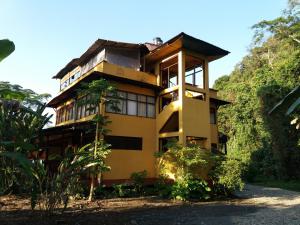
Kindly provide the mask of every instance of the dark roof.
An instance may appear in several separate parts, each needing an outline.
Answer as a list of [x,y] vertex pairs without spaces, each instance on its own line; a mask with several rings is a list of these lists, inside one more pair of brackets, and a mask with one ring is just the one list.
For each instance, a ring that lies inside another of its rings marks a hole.
[[148,52],[148,50],[144,44],[127,43],[123,42],[119,42],[101,39],[99,39],[93,43],[80,57],[72,60],[61,70],[52,78],[57,79],[61,79],[64,75],[78,66],[81,66],[88,62],[88,60],[94,56],[101,50],[106,47],[115,47],[135,49],[140,49],[145,52]]
[[147,58],[151,61],[157,60],[162,57],[165,56],[165,52],[163,56],[162,53],[163,49],[164,50],[168,53],[170,53],[174,52],[179,49],[184,49],[192,51],[203,55],[208,57],[209,61],[212,61],[222,57],[230,53],[230,52],[211,44],[181,32],[181,33],[177,35],[160,46],[156,48],[147,55]]
[[[149,61],[153,61],[164,57],[166,53],[171,53],[178,49],[183,48],[204,55],[208,57],[209,61],[215,60],[229,54],[229,52],[225,50],[211,44],[203,41],[181,32],[170,40],[159,46],[149,43],[144,44],[140,44],[121,42],[99,39],[92,44],[80,57],[72,60],[52,78],[56,79],[60,79],[68,72],[72,70],[78,66],[84,65],[89,59],[95,55],[102,49],[109,46],[112,47],[116,47],[136,49],[141,49],[144,53],[148,53],[149,51],[151,52],[145,56]],[[161,51],[165,49],[167,51]]]
[[72,59],[63,69],[62,69],[54,76],[51,78],[58,79],[56,78],[61,78],[67,73],[75,68],[79,65],[79,59],[77,58]]
[[219,106],[224,105],[231,104],[231,102],[219,99],[219,98],[210,97],[210,102],[212,102],[218,105]]

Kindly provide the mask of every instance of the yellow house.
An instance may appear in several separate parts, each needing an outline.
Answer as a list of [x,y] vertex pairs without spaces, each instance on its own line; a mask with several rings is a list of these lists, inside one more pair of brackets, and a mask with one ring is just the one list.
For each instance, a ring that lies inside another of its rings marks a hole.
[[217,91],[209,88],[209,63],[230,53],[213,45],[183,33],[181,33],[164,43],[159,38],[155,38],[153,43],[137,44],[118,42],[99,39],[78,58],[73,59],[52,78],[60,80],[60,93],[47,104],[56,110],[56,126],[45,131],[48,151],[64,154],[64,149],[68,146],[79,146],[92,140],[92,136],[89,132],[91,125],[90,121],[95,112],[87,110],[88,106],[84,105],[78,105],[76,91],[79,87],[81,82],[88,82],[95,79],[104,78],[110,81],[117,87],[120,98],[119,107],[121,111],[115,112],[108,104],[105,108],[105,113],[112,122],[108,127],[111,131],[104,139],[112,145],[112,151],[107,160],[107,164],[111,167],[111,171],[103,174],[103,181],[109,183],[123,182],[131,177],[131,173],[146,170],[149,181],[157,177],[154,153],[158,151],[164,151],[164,144],[171,138],[177,138],[179,143],[185,145],[191,142],[195,142],[209,151],[218,148],[219,142],[216,115],[219,106],[228,103],[217,98]]

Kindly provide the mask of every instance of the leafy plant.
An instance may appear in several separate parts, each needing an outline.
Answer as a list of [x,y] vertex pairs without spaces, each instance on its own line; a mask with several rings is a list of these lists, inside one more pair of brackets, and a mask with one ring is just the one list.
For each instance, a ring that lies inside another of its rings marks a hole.
[[[92,81],[91,83],[83,83],[77,93],[81,96],[89,96],[84,102],[78,101],[79,105],[82,104],[88,104],[90,107],[86,110],[92,110],[96,112],[96,114],[93,119],[94,124],[95,123],[96,127],[94,139],[94,155],[95,159],[100,154],[102,154],[98,147],[99,140],[103,139],[103,135],[109,131],[104,127],[110,122],[108,118],[103,115],[104,111],[103,110],[105,104],[111,104],[114,109],[118,110],[117,103],[118,103],[117,96],[116,88],[112,85],[107,80],[100,78],[102,79]],[[99,183],[101,183],[101,174],[103,171],[101,167],[93,167],[90,172],[91,176],[91,180],[89,197],[89,201],[92,201],[95,185],[95,180],[96,182],[95,176],[99,176]],[[108,96],[113,97],[115,98],[109,98]],[[105,167],[103,164],[103,170]]]
[[131,174],[131,178],[133,181],[134,188],[135,192],[140,193],[141,193],[145,182],[145,178],[147,177],[147,171],[145,170],[140,172],[135,172]]
[[175,142],[172,141],[167,144],[168,151],[160,154],[155,154],[158,159],[158,167],[160,175],[176,180],[185,177],[189,177],[196,178],[205,177],[205,173],[208,172],[210,166],[209,162],[212,156],[207,150],[202,149],[197,145],[187,146],[183,147],[179,145]]
[[0,62],[5,58],[11,54],[15,49],[15,46],[13,42],[7,39],[2,39],[4,40],[0,40]]
[[211,196],[211,189],[206,181],[199,179],[192,179],[188,177],[176,181],[172,186],[171,191],[171,197],[175,199],[182,200],[196,199],[201,200],[207,200],[212,197]]
[[[291,114],[296,111],[297,107],[299,107],[300,105],[300,86],[298,86],[295,88],[290,92],[279,102],[274,106],[269,113],[271,115],[277,112],[281,109],[285,109],[286,111],[285,115],[287,116]],[[292,120],[291,124],[296,124],[296,129],[299,129],[300,127],[300,121],[299,117],[297,117]]]
[[[13,85],[7,82],[0,82],[0,152],[7,154],[19,153],[26,157],[32,152],[39,152],[39,146],[42,142],[41,131],[44,126],[50,121],[52,115],[44,114],[46,106],[44,102],[50,95],[44,94],[40,95],[28,89],[24,89],[18,85]],[[22,172],[12,159],[0,157],[0,170],[1,178],[0,187],[0,193],[5,193],[18,190],[18,191],[22,191],[28,188],[27,177],[24,177]]]
[[228,195],[232,194],[235,190],[242,190],[244,186],[244,182],[242,180],[242,175],[244,168],[243,164],[238,160],[231,157],[226,156],[221,158],[220,157],[217,161],[216,159],[214,167],[210,172],[210,177],[213,183],[213,187],[216,193]]

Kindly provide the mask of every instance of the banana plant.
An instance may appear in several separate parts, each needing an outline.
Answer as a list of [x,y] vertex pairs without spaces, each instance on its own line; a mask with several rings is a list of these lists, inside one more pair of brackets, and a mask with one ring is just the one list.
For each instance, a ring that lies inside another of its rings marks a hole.
[[[271,115],[279,111],[280,110],[286,110],[285,115],[287,116],[295,112],[299,108],[300,104],[300,86],[298,86],[295,88],[290,92],[279,102],[273,107],[269,113]],[[300,118],[296,116],[291,122],[291,124],[296,124],[296,129],[299,129],[300,127]]]
[[5,58],[11,54],[15,49],[15,46],[13,42],[7,39],[2,39],[4,40],[0,40],[0,62]]

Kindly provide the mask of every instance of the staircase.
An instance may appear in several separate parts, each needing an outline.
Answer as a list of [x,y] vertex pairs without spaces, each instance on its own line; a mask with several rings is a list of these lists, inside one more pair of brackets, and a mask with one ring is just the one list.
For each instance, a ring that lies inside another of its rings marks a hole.
[[165,125],[168,120],[172,115],[175,112],[179,110],[179,101],[177,100],[172,102],[163,108],[163,110],[158,114],[156,119],[157,131],[158,131]]

